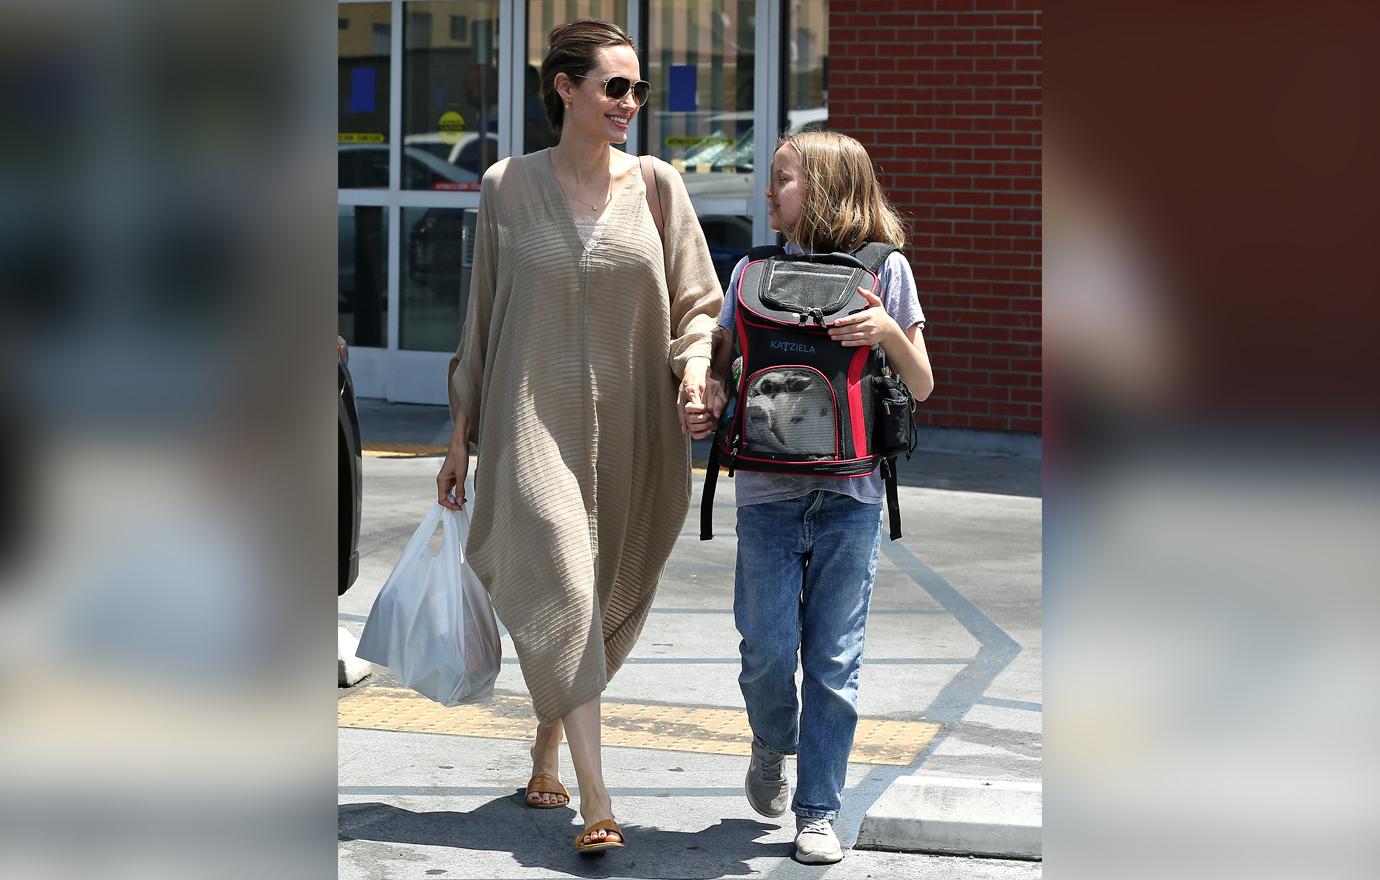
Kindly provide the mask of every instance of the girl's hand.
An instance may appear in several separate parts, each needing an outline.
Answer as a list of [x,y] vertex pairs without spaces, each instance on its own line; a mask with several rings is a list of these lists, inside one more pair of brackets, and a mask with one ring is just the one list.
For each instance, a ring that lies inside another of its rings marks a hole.
[[[449,509],[457,511],[461,510],[466,502],[465,483],[467,474],[469,453],[467,443],[451,443],[436,479],[438,490],[438,503]],[[453,489],[454,501],[449,497]]]
[[711,384],[719,384],[708,376],[709,358],[695,357],[688,360],[685,367],[677,398],[678,414],[682,432],[691,434],[695,439],[700,439],[712,432],[711,421],[713,417],[710,410]]
[[895,339],[901,332],[900,327],[886,311],[879,297],[859,286],[859,290],[870,306],[865,310],[830,323],[828,331],[829,337],[846,347],[873,346]]
[[688,426],[688,432],[694,440],[699,440],[711,436],[717,428],[717,419],[705,404],[691,402],[686,404],[683,413],[683,417]]

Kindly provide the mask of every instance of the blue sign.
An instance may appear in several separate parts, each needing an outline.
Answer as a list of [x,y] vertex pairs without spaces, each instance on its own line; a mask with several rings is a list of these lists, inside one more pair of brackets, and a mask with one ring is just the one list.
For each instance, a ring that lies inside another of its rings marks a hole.
[[673,112],[692,112],[697,110],[697,68],[692,65],[672,65],[669,69],[669,102],[668,111]]
[[376,93],[377,73],[374,67],[356,67],[351,69],[351,86],[348,104],[348,113],[371,113],[376,111]]

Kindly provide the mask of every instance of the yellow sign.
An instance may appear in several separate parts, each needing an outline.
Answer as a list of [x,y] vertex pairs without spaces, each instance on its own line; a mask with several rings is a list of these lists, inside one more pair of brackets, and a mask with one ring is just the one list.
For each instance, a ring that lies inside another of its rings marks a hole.
[[441,139],[444,143],[453,145],[459,142],[465,129],[464,119],[458,112],[448,111],[442,114],[438,122],[438,129]]
[[350,133],[342,132],[338,133],[339,143],[347,144],[364,143],[385,143],[385,135],[381,133]]
[[669,147],[677,147],[714,146],[719,145],[732,146],[736,144],[736,138],[720,137],[670,137],[665,139],[664,144]]

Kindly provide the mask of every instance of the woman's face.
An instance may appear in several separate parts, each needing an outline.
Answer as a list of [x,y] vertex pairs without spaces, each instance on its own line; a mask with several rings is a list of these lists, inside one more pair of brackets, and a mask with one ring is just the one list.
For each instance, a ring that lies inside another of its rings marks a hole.
[[802,209],[804,190],[803,170],[797,151],[790,144],[779,148],[773,157],[769,182],[765,194],[769,211],[769,223],[772,228],[789,236],[798,224]]
[[570,105],[565,110],[563,128],[572,129],[589,138],[619,144],[627,142],[629,127],[639,108],[630,89],[618,100],[607,97],[603,83],[611,77],[623,76],[633,83],[641,79],[640,66],[636,53],[628,45],[599,49],[596,65],[582,78],[571,78],[568,98]]

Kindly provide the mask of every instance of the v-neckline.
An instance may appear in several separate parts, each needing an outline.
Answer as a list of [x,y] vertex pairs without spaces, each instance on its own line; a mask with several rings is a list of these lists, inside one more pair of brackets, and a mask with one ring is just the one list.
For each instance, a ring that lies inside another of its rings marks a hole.
[[593,244],[587,247],[580,236],[568,198],[557,176],[551,147],[544,150],[549,181],[547,188],[548,198],[555,202],[559,213],[563,214],[568,237],[577,247],[581,253],[588,253],[599,247],[605,239],[604,232],[623,194],[631,185],[631,178],[620,187],[611,186],[609,200],[602,213],[595,220],[604,223],[604,228]]

